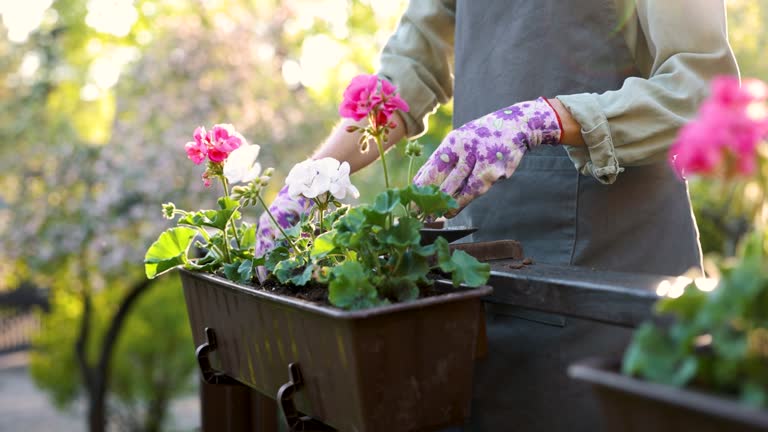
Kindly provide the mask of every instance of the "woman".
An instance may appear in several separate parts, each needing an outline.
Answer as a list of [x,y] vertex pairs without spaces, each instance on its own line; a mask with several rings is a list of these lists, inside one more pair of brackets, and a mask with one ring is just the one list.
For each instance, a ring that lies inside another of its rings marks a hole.
[[[528,255],[540,262],[622,271],[679,274],[700,263],[700,249],[685,183],[675,177],[666,162],[668,150],[680,125],[692,117],[713,75],[739,73],[727,40],[724,0],[537,0],[413,0],[384,49],[379,74],[395,84],[412,109],[398,117],[390,142],[423,133],[428,113],[454,97],[454,125],[459,127],[448,135],[415,178],[416,184],[434,183],[455,196],[464,208],[454,220],[456,224],[480,227],[473,240],[520,239]],[[531,316],[511,311],[495,311],[488,321],[489,357],[477,367],[470,430],[596,430],[596,410],[586,390],[566,380],[564,367],[575,358],[620,349],[627,339],[627,331],[549,315]],[[356,171],[379,157],[375,150],[360,155],[355,144],[358,137],[345,131],[350,122],[343,122],[314,156],[347,160]],[[281,193],[272,207],[278,211],[295,213],[302,207]],[[271,238],[261,233],[260,250],[270,247]],[[545,405],[559,409],[544,413],[534,411]]]

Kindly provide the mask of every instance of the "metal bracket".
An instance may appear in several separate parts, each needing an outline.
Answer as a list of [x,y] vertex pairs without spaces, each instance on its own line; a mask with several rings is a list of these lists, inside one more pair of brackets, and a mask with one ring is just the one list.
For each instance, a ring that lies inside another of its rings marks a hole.
[[205,327],[206,342],[197,347],[196,352],[197,359],[203,379],[207,384],[230,385],[243,385],[223,372],[218,371],[212,367],[209,356],[217,347],[217,342],[214,329],[209,327]]
[[281,386],[276,397],[282,417],[291,432],[332,432],[336,430],[308,416],[301,416],[293,402],[293,398],[295,394],[303,385],[303,378],[298,363],[291,363],[288,365],[289,373],[289,382]]

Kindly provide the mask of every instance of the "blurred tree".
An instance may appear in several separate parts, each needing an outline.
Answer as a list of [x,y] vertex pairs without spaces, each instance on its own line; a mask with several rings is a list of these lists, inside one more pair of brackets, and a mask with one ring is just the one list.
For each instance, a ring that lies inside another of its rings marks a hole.
[[[336,119],[336,99],[351,75],[374,69],[373,59],[399,13],[388,3],[389,15],[368,3],[323,0],[323,8],[310,1],[245,0],[184,2],[57,0],[41,10],[42,20],[24,40],[9,26],[6,39],[0,36],[0,138],[5,144],[0,150],[0,225],[2,248],[0,285],[13,286],[26,279],[51,288],[55,310],[43,319],[45,331],[37,338],[31,369],[36,382],[62,407],[84,393],[88,398],[90,430],[102,431],[108,420],[119,427],[118,419],[133,419],[122,427],[132,430],[160,430],[169,400],[185,388],[195,364],[189,334],[177,326],[187,326],[177,281],[170,277],[150,285],[144,278],[141,265],[144,249],[164,227],[159,205],[168,199],[190,209],[212,204],[213,195],[203,189],[199,170],[185,158],[182,148],[195,126],[231,121],[252,141],[263,145],[263,162],[283,173],[322,140]],[[380,189],[381,178],[373,171],[369,187]],[[0,10],[5,24],[15,23],[8,15],[16,9]]]

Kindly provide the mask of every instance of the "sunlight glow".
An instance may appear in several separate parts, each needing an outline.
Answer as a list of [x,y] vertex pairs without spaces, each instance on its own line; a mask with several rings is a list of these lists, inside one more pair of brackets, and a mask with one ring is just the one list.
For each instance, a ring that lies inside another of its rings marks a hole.
[[697,278],[693,281],[698,289],[705,292],[711,292],[718,286],[719,280],[715,278]]
[[8,30],[8,38],[11,42],[22,43],[26,41],[30,33],[39,27],[45,16],[46,11],[52,5],[52,0],[24,0],[23,2],[16,0],[0,0],[0,14],[3,24]]
[[283,63],[281,71],[283,78],[289,88],[294,88],[298,87],[301,82],[301,76],[302,72],[301,67],[296,61],[292,60],[287,60]]
[[348,34],[347,22],[349,15],[348,11],[349,7],[347,0],[297,0],[293,2],[294,9],[297,11],[297,19],[296,26],[300,29],[308,29],[313,23],[315,19],[319,19],[328,23],[334,36],[338,38],[345,38]]
[[110,34],[119,37],[123,37],[127,36],[138,17],[138,13],[131,0],[90,0],[88,3],[88,12],[86,16],[86,23],[97,31]]
[[25,54],[19,68],[19,74],[23,79],[27,79],[32,78],[37,71],[40,66],[41,62],[40,55],[36,52],[32,51]]
[[311,88],[323,88],[336,72],[336,69],[342,61],[346,53],[345,47],[336,41],[325,35],[315,35],[305,39],[302,45],[302,50],[301,57],[299,61],[301,68],[301,81],[304,86]]
[[683,295],[687,286],[693,283],[697,289],[706,292],[711,292],[716,288],[719,282],[719,278],[711,278],[697,277],[693,278],[686,276],[680,276],[671,281],[665,279],[658,284],[656,290],[656,294],[661,297],[677,298]]
[[96,58],[91,64],[89,70],[89,83],[84,86],[81,90],[81,98],[84,100],[94,100],[98,98],[103,90],[107,90],[116,84],[124,67],[130,62],[138,58],[140,52],[135,48],[122,47],[115,48]]
[[668,280],[662,280],[658,285],[656,290],[656,294],[661,297],[662,297],[666,296],[669,292],[672,285]]

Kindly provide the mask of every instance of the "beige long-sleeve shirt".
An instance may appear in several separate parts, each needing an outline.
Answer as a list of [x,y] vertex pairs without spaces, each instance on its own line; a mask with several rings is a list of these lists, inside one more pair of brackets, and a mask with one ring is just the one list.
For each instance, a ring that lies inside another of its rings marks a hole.
[[[716,75],[738,73],[737,65],[728,41],[724,0],[616,0],[618,23],[641,76],[627,78],[619,90],[596,93],[556,95],[581,125],[586,147],[566,146],[570,157],[577,169],[584,174],[593,176],[603,183],[612,183],[625,166],[639,165],[663,160],[679,128],[694,116],[708,89],[708,81]],[[404,115],[408,136],[416,136],[424,133],[427,118],[439,105],[451,100],[453,88],[453,45],[455,22],[455,0],[412,0],[395,31],[382,52],[380,74],[394,82],[412,110]]]

